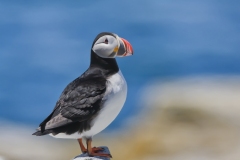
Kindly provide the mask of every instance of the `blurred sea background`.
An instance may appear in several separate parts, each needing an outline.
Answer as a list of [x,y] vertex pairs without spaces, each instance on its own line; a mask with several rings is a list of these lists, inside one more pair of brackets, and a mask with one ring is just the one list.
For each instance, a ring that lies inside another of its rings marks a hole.
[[128,84],[128,96],[124,107],[114,122],[105,130],[94,137],[93,146],[108,145],[115,160],[121,159],[140,160],[150,159],[159,160],[240,160],[240,154],[240,38],[240,1],[206,0],[199,1],[195,0],[170,1],[166,0],[132,1],[123,0],[119,1],[104,0],[100,1],[64,1],[60,0],[46,1],[14,0],[6,1],[0,0],[0,160],[51,160],[55,159],[62,160],[70,159],[81,153],[76,140],[67,140],[55,139],[47,136],[37,137],[31,135],[42,121],[52,110],[61,93],[65,86],[84,72],[89,67],[90,51],[93,40],[98,33],[105,31],[113,32],[126,39],[131,43],[134,49],[134,56],[117,59],[120,68]]

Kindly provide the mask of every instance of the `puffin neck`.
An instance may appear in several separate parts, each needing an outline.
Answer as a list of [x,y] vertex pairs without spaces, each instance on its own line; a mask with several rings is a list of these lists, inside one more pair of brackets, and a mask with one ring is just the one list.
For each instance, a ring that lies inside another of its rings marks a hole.
[[97,67],[104,70],[106,75],[111,75],[117,73],[119,70],[117,63],[115,58],[103,58],[97,55],[92,51],[91,52],[91,57],[90,68],[94,68]]

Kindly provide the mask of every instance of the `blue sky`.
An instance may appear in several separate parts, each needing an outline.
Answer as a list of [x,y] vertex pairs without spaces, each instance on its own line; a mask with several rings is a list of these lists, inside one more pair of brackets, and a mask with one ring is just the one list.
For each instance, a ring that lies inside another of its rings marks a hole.
[[51,111],[61,92],[67,84],[80,75],[86,70],[89,64],[89,58],[90,48],[93,40],[98,33],[104,31],[111,31],[130,41],[134,49],[135,56],[118,59],[119,65],[128,82],[129,90],[129,97],[125,106],[118,119],[113,125],[117,126],[126,118],[137,111],[137,103],[139,96],[139,92],[144,85],[155,79],[170,76],[184,76],[200,74],[239,74],[240,47],[239,43],[240,35],[240,2],[235,0],[230,1],[214,0],[208,1],[186,0],[180,1],[174,0],[126,1],[128,0],[116,1],[104,0],[98,1],[6,1],[0,0],[0,117],[12,121],[30,124],[37,124]]

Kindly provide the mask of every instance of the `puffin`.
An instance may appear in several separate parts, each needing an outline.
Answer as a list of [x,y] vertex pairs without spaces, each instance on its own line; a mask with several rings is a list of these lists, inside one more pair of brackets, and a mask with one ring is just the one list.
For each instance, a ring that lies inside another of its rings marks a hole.
[[[92,147],[92,137],[106,128],[117,116],[121,110],[125,102],[127,95],[127,84],[119,68],[115,58],[118,57],[124,57],[133,55],[133,49],[131,44],[125,39],[118,36],[117,34],[109,32],[102,32],[96,36],[92,44],[91,50],[90,65],[88,69],[80,76],[67,85],[61,94],[53,110],[50,114],[39,126],[33,135],[39,136],[48,135],[57,138],[64,138],[77,139],[82,152],[86,153],[90,156],[99,156],[112,158],[111,154],[100,153],[98,152],[104,150],[99,147]],[[83,139],[86,139],[86,148],[83,143]]]

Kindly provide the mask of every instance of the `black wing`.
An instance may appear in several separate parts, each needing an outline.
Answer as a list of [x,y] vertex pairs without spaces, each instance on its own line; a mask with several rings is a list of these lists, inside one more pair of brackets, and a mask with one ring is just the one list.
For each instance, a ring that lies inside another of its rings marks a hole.
[[97,77],[99,78],[94,78],[85,80],[79,83],[78,84],[72,91],[72,89],[64,91],[56,105],[56,108],[59,110],[63,117],[74,120],[81,121],[88,119],[95,115],[95,114],[100,108],[100,104],[101,102],[106,89],[106,80],[103,78]]
[[[82,122],[90,120],[95,117],[100,109],[101,109],[102,99],[106,90],[106,79],[102,77],[91,77],[86,78],[82,76],[72,82],[65,88],[56,104],[56,105],[53,111],[40,125],[39,132],[40,130],[42,134],[46,130],[53,130],[54,128],[58,128],[63,126],[70,125],[76,122]],[[82,124],[77,124],[80,125]]]

